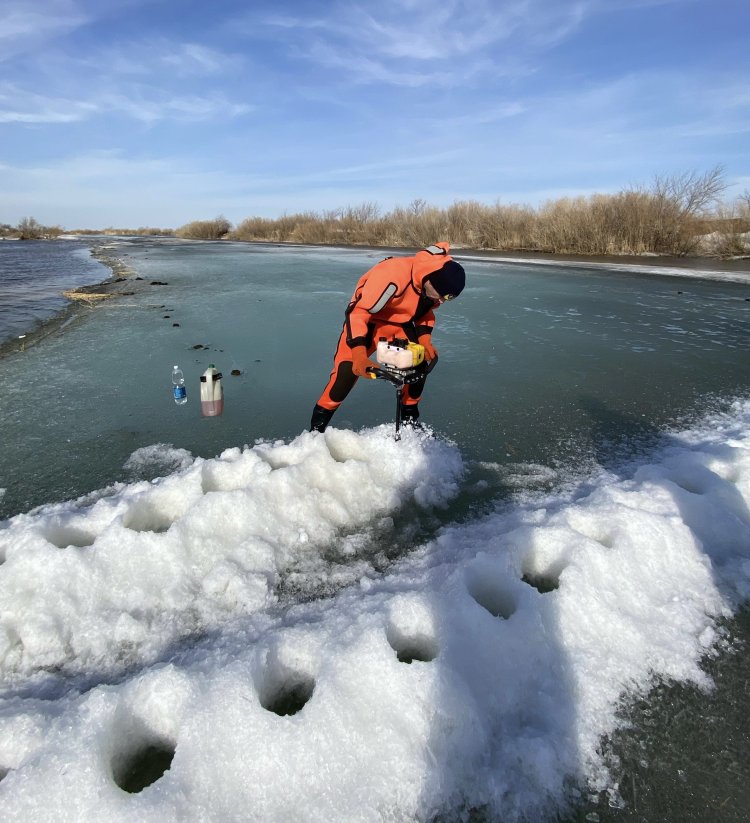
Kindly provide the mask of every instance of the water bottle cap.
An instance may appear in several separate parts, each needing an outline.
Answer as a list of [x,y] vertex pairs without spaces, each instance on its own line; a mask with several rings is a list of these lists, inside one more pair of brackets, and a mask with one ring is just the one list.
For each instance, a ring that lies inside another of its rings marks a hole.
[[215,368],[215,364],[211,363],[210,363],[208,367],[209,368]]

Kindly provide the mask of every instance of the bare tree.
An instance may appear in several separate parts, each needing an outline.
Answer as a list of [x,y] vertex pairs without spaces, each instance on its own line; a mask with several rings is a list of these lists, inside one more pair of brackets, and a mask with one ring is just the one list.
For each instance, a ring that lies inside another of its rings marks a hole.
[[657,176],[654,182],[654,193],[659,197],[676,202],[679,206],[684,216],[696,216],[706,209],[709,205],[716,202],[727,187],[722,166],[718,165],[701,175],[694,171],[665,177]]
[[35,239],[39,239],[43,237],[45,232],[44,228],[34,217],[24,217],[19,223],[17,227],[17,231],[20,239],[24,240]]
[[408,209],[409,213],[415,216],[419,216],[423,214],[428,207],[428,203],[422,198],[416,198],[409,204]]

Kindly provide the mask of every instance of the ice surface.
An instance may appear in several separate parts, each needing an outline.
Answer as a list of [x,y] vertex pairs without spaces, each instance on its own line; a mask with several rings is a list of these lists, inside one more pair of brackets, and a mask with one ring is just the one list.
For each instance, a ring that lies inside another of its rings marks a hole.
[[[708,685],[699,660],[718,640],[715,623],[750,595],[750,402],[737,402],[731,413],[666,438],[660,451],[627,474],[599,474],[569,492],[528,498],[476,521],[453,525],[381,574],[360,561],[356,539],[406,506],[439,507],[456,494],[464,471],[457,448],[438,439],[409,433],[396,445],[388,426],[356,433],[339,430],[229,451],[212,460],[197,460],[159,480],[109,488],[97,499],[49,506],[2,523],[0,582],[1,663],[5,688],[0,720],[0,798],[7,821],[288,821],[428,820],[434,813],[483,808],[492,820],[542,819],[565,804],[567,780],[607,781],[598,747],[601,736],[617,726],[617,706],[624,691],[643,691],[657,676]],[[349,557],[354,577],[333,596],[308,602],[280,601],[276,587],[288,568],[308,566],[314,575]],[[138,760],[170,769],[142,791],[126,792],[127,773]]]

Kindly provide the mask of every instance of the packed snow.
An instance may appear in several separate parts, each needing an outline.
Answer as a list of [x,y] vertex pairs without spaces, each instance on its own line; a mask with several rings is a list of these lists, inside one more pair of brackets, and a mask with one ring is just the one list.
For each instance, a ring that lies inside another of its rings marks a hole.
[[[481,808],[493,820],[541,819],[564,808],[576,785],[616,789],[598,751],[601,737],[616,728],[622,695],[645,691],[657,677],[710,685],[699,661],[722,642],[718,622],[750,596],[750,401],[737,402],[731,412],[665,438],[659,452],[619,473],[601,472],[552,494],[519,494],[489,515],[441,528],[434,539],[383,565],[373,561],[405,512],[438,510],[459,494],[466,470],[457,447],[425,433],[409,432],[396,444],[389,428],[304,434],[287,443],[260,443],[203,461],[163,446],[132,456],[132,470],[169,466],[166,477],[111,487],[77,501],[47,506],[0,523],[0,777],[4,821],[342,821],[425,820]],[[295,589],[288,581],[312,577],[330,588]],[[156,771],[147,787],[132,777],[146,763]],[[532,466],[518,471],[545,474],[545,466]]]

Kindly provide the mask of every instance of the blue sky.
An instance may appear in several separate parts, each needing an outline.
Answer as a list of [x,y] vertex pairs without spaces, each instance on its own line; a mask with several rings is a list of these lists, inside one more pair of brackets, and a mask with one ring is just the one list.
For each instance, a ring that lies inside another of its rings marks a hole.
[[223,213],[231,220],[375,202],[385,211],[418,198],[442,207],[458,200],[533,204],[561,196],[614,191],[666,175],[724,166],[730,198],[750,188],[750,1],[740,0],[367,0],[361,2],[116,0],[4,0],[0,6],[0,221],[14,224],[25,215],[69,228],[173,226]]

